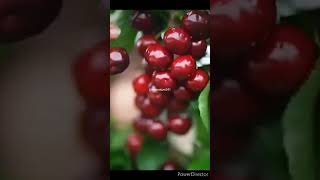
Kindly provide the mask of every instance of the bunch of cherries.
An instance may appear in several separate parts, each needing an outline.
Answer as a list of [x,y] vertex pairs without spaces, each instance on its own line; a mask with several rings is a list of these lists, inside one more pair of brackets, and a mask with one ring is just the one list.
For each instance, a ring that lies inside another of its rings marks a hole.
[[[209,76],[207,72],[197,68],[197,60],[206,55],[207,43],[209,36],[209,24],[210,16],[207,11],[190,11],[182,18],[182,26],[169,28],[164,34],[162,45],[152,33],[155,28],[154,20],[151,13],[138,11],[133,17],[132,24],[136,29],[143,32],[143,36],[138,40],[136,45],[139,53],[144,58],[145,72],[136,78],[133,82],[133,87],[136,93],[135,104],[141,112],[141,116],[136,118],[133,125],[136,133],[129,136],[128,141],[128,149],[134,162],[136,157],[142,149],[145,135],[157,141],[165,141],[169,132],[180,135],[186,134],[190,129],[192,125],[192,120],[188,117],[181,114],[187,109],[190,102],[198,97],[199,93],[207,86],[209,80]],[[173,170],[179,167],[174,161],[169,161],[163,165],[162,169],[167,170]],[[158,120],[160,115],[166,110],[168,121]]]
[[212,94],[214,110],[213,117],[215,124],[214,137],[215,135],[214,156],[216,162],[230,160],[230,158],[239,156],[249,145],[252,134],[253,127],[262,123],[262,117],[266,116],[282,108],[288,101],[289,97],[293,95],[301,86],[309,76],[313,68],[317,56],[315,43],[302,31],[297,27],[287,24],[276,24],[276,0],[255,0],[255,4],[250,0],[211,0],[212,20],[211,29],[213,33],[211,38],[214,43],[215,89]]

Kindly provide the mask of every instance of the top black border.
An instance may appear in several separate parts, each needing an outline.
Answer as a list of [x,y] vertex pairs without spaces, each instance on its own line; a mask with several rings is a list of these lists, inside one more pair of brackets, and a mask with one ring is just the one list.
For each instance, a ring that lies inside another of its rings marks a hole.
[[197,0],[199,1],[191,0],[110,0],[110,6],[111,10],[158,10],[156,9],[163,10],[176,10],[183,9],[181,10],[190,9],[194,10],[199,9],[210,9],[210,0]]

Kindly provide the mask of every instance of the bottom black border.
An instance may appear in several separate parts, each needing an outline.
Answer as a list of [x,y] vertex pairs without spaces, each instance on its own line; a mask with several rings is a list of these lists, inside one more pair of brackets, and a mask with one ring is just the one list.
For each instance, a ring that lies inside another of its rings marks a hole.
[[210,180],[210,171],[162,171],[164,170],[156,171],[119,171],[114,170],[110,171],[110,178],[111,180],[116,179],[123,179],[121,178],[128,179],[134,179],[138,178],[153,180],[158,179],[165,180],[165,178],[174,179],[195,179]]

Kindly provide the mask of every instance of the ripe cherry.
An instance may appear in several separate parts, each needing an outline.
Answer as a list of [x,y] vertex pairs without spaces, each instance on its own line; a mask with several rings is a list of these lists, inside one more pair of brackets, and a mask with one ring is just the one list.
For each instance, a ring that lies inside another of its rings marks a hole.
[[169,100],[169,92],[160,90],[161,89],[158,89],[155,85],[151,85],[149,90],[148,97],[150,99],[151,103],[162,107],[168,104]]
[[208,12],[206,11],[205,11],[194,10],[189,12],[183,17],[182,24],[184,29],[191,35],[193,40],[201,40],[209,38],[210,32],[210,16]]
[[191,50],[191,54],[195,59],[199,59],[206,55],[207,46],[207,42],[205,40],[202,40],[198,41],[192,42]]
[[84,51],[76,60],[73,67],[76,85],[80,94],[84,99],[87,104],[100,105],[104,105],[109,104],[109,85],[108,81],[109,75],[107,69],[107,50],[109,41],[102,41],[93,47],[89,49]]
[[124,48],[111,48],[110,51],[110,74],[115,75],[113,74],[118,74],[124,71],[129,65],[129,56],[127,52]]
[[137,155],[141,150],[143,146],[144,141],[143,137],[137,134],[130,134],[128,138],[127,145],[129,152],[132,158],[136,158]]
[[297,28],[285,25],[279,25],[268,39],[253,55],[249,57],[249,61],[247,71],[247,77],[250,85],[262,93],[267,95],[286,96],[295,92],[308,77],[313,68],[316,58],[316,47],[312,40],[308,38],[305,34]]
[[149,118],[140,117],[135,119],[134,120],[133,125],[135,129],[136,130],[141,133],[147,133],[148,129],[148,127],[152,124],[154,120]]
[[133,82],[133,86],[136,93],[140,95],[146,95],[149,91],[149,86],[151,82],[151,77],[149,75],[143,74],[136,78]]
[[174,78],[178,80],[185,80],[193,76],[196,71],[197,66],[196,63],[195,59],[192,56],[188,55],[186,56],[181,56],[174,60],[171,66],[171,73]]
[[155,71],[153,75],[153,79],[152,81],[155,86],[160,89],[164,91],[170,91],[176,88],[176,82],[171,73],[167,71]]
[[174,97],[178,100],[183,101],[187,101],[187,102],[191,100],[195,97],[195,94],[184,86],[179,86],[178,88],[174,90]]
[[140,109],[142,109],[142,106],[146,97],[146,96],[141,95],[137,95],[135,98],[135,105]]
[[151,32],[154,28],[154,20],[151,13],[146,11],[137,11],[134,15],[132,19],[132,26],[138,30],[142,31],[146,33],[147,33]]
[[136,44],[138,51],[141,56],[144,56],[146,50],[148,46],[158,44],[158,42],[153,35],[143,35],[137,42]]
[[167,108],[168,108],[169,113],[178,113],[186,110],[188,106],[188,102],[181,101],[174,98],[172,99],[171,99],[169,103]]
[[160,121],[156,120],[158,121],[154,121],[148,128],[148,132],[149,136],[156,140],[162,140],[166,139],[167,135],[167,128],[165,124]]
[[177,134],[182,135],[186,134],[190,129],[192,124],[192,122],[191,120],[187,118],[178,117],[174,117],[170,119],[169,120],[168,127],[170,131]]
[[149,118],[153,118],[161,114],[162,110],[162,108],[154,104],[152,104],[149,98],[144,98],[144,99],[141,105],[140,109],[142,112],[143,116]]
[[211,19],[211,38],[212,42],[215,42],[215,54],[218,59],[230,60],[237,59],[239,56],[249,52],[255,45],[264,41],[273,29],[276,22],[276,13],[277,9],[275,0],[211,0],[211,10],[212,14]]
[[209,75],[205,71],[198,69],[195,73],[187,82],[187,87],[191,90],[195,92],[197,92],[201,91],[207,86],[209,79]]
[[56,18],[60,12],[62,5],[62,0],[42,0],[44,1],[34,0],[23,1],[17,0],[1,0],[0,3],[1,14],[0,17],[1,20],[0,25],[0,42],[14,42],[26,39],[27,38],[39,34],[45,30]]
[[167,30],[164,35],[164,43],[167,49],[174,54],[180,55],[184,55],[188,53],[191,47],[191,40],[190,36],[186,31],[181,28],[171,28]]
[[180,168],[178,164],[176,162],[172,161],[168,161],[164,163],[161,168],[163,170],[179,170]]
[[162,46],[158,44],[154,45],[150,45],[146,50],[145,53],[145,58],[149,65],[150,65],[155,69],[167,69],[171,64],[173,60],[173,56],[167,49]]

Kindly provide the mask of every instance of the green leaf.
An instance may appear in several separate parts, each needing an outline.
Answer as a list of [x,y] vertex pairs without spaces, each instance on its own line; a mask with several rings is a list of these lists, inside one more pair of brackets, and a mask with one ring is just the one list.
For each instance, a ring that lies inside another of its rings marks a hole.
[[134,40],[137,33],[137,32],[131,25],[131,18],[133,14],[133,11],[123,10],[117,10],[112,14],[110,18],[111,22],[116,24],[121,30],[121,33],[118,39],[114,41],[112,41],[110,46],[113,47],[122,47],[129,51],[130,51],[133,49],[134,45]]
[[309,80],[305,83],[298,93],[292,98],[288,105],[283,118],[284,140],[284,145],[287,155],[289,162],[289,170],[292,180],[316,180],[318,175],[317,169],[316,158],[317,158],[315,150],[316,148],[316,139],[315,135],[316,133],[314,128],[316,123],[315,122],[316,106],[318,101],[318,97],[320,90],[320,71],[317,67],[312,73]]
[[188,169],[191,170],[210,170],[210,150],[208,149],[204,149],[198,153],[197,152],[197,156],[193,159],[191,164],[190,165]]
[[169,154],[168,152],[169,150],[169,146],[167,142],[160,142],[152,140],[148,140],[146,139],[142,150],[139,154],[137,160],[137,162],[139,170],[159,170],[160,167],[165,163],[168,158]]
[[210,103],[209,105],[210,99],[210,95],[209,97],[210,89],[210,81],[207,86],[201,93],[198,100],[199,102],[199,106],[200,116],[203,123],[205,127],[209,130],[210,122]]
[[190,112],[192,112],[192,118],[196,126],[197,142],[202,147],[210,147],[210,135],[208,130],[204,125],[202,122],[200,115],[199,109],[198,106],[198,101],[196,101],[191,103]]

